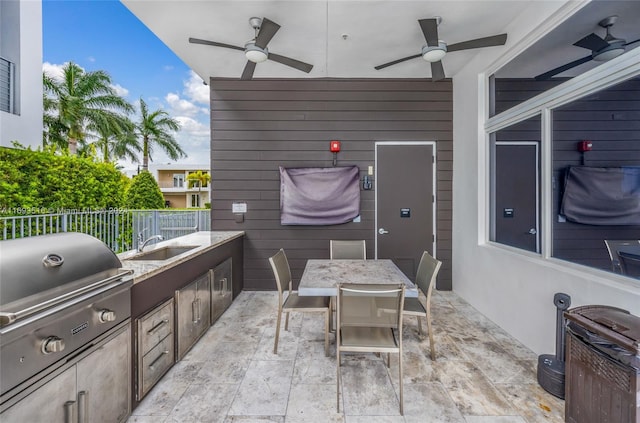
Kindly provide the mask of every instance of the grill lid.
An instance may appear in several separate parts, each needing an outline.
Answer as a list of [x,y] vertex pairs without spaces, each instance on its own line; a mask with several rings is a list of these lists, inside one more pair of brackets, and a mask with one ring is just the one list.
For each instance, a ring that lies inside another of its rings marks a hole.
[[97,285],[118,279],[132,272],[118,270],[123,266],[115,254],[100,240],[90,235],[72,232],[51,234],[4,241],[0,241],[0,327],[10,323],[19,318],[29,315],[93,288]]

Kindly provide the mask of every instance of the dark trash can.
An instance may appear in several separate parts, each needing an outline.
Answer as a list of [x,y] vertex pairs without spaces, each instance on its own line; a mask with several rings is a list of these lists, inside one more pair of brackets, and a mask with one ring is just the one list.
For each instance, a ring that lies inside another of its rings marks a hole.
[[567,322],[565,414],[565,421],[573,423],[640,423],[640,317],[631,314],[625,310],[609,306],[589,305],[574,308],[564,312]]

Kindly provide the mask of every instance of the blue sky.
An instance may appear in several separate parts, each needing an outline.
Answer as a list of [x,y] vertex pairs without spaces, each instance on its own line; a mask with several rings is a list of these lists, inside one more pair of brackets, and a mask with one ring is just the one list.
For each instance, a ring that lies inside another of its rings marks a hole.
[[[115,0],[92,0],[76,1],[42,0],[43,24],[43,70],[54,75],[66,62],[73,61],[87,71],[102,70],[109,74],[118,92],[135,105],[141,96],[152,110],[163,109],[180,122],[182,127],[176,138],[189,156],[180,163],[209,164],[208,87],[202,84],[202,80],[167,47],[122,4]],[[160,151],[155,151],[152,164],[169,163],[169,159]],[[131,163],[121,162],[128,171],[138,166]]]

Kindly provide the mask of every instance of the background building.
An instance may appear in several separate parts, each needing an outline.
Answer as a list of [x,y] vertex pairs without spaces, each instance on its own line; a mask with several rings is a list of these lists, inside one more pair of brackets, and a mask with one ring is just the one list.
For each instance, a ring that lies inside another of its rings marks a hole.
[[202,187],[197,183],[189,185],[188,175],[199,170],[205,173],[209,174],[209,165],[201,164],[192,165],[180,164],[165,164],[163,165],[151,165],[150,170],[156,179],[165,200],[166,207],[175,208],[204,208],[206,203],[210,203],[210,183],[204,183]]

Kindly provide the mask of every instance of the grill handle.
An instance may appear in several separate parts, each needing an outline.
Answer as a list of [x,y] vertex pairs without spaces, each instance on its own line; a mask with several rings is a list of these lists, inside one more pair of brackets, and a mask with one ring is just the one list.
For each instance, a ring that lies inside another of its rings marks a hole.
[[87,403],[88,391],[82,391],[78,393],[78,423],[88,423],[88,419],[87,408],[88,404]]
[[74,401],[68,401],[64,403],[65,417],[65,423],[74,423],[75,408],[76,402]]
[[52,307],[70,299],[106,285],[121,278],[126,275],[131,275],[134,271],[131,269],[127,269],[115,275],[91,284],[82,287],[76,290],[68,292],[59,296],[16,312],[0,312],[0,327],[4,327],[8,324],[14,323],[15,321],[37,313],[45,309]]

